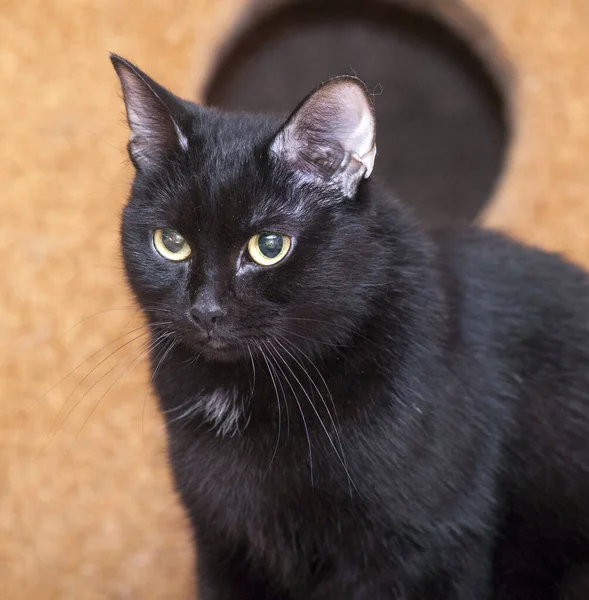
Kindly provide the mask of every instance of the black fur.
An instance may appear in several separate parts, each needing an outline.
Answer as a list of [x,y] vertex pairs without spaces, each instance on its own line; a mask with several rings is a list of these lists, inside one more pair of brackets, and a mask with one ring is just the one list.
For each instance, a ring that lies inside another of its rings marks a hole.
[[[589,561],[589,277],[559,257],[515,243],[495,233],[472,229],[426,235],[402,205],[379,189],[371,179],[362,181],[353,198],[344,198],[333,187],[300,183],[290,170],[267,150],[284,121],[264,116],[225,114],[178,100],[123,59],[112,58],[121,78],[138,77],[157,97],[189,143],[186,150],[173,141],[169,128],[159,140],[157,160],[144,164],[131,154],[138,169],[122,224],[122,247],[129,282],[152,328],[154,382],[167,423],[170,459],[178,490],[193,525],[198,551],[197,575],[201,600],[418,600],[557,600],[565,577],[583,581],[583,565]],[[274,267],[260,267],[247,259],[243,248],[252,235],[266,230],[289,234],[294,241],[289,257]],[[217,299],[226,314],[213,333],[223,343],[211,344],[189,314],[192,304],[204,293]],[[153,231],[162,227],[172,227],[186,238],[194,252],[187,262],[168,262],[153,249]]]

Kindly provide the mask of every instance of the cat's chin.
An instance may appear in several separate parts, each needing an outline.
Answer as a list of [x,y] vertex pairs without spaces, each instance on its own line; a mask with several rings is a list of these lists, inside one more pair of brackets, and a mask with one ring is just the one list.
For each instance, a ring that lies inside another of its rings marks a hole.
[[236,345],[213,340],[200,344],[191,344],[191,352],[195,354],[195,358],[198,357],[202,360],[213,362],[233,362],[243,358],[243,350]]
[[241,358],[244,354],[236,347],[229,346],[223,347],[216,347],[208,346],[203,349],[202,355],[207,361],[222,362],[233,362]]

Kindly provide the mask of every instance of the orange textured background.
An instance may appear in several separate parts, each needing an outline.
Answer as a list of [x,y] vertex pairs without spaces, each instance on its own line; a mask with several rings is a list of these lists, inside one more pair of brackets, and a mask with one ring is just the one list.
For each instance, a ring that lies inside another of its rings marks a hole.
[[[123,0],[62,0],[58,3],[8,0],[0,10],[0,487],[0,599],[188,599],[193,593],[190,537],[167,470],[162,425],[147,390],[148,377],[144,362],[133,362],[142,353],[138,316],[130,310],[118,253],[118,219],[132,173],[125,156],[126,133],[118,84],[107,57],[109,49],[128,57],[178,94],[191,97],[209,68],[211,57],[240,15],[247,0],[145,0],[139,4]],[[589,2],[578,0],[469,0],[472,9],[484,20],[515,69],[514,120],[516,130],[507,167],[485,221],[530,241],[560,251],[589,266]],[[63,381],[59,381],[90,356],[90,360]],[[125,343],[112,359],[106,356]]]

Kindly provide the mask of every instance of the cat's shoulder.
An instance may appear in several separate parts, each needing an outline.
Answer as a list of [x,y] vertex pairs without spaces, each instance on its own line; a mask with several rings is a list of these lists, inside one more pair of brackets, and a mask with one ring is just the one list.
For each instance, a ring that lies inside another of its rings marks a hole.
[[[539,360],[560,364],[564,352],[562,342],[573,339],[582,341],[567,348],[578,353],[571,361],[587,360],[589,344],[589,274],[557,253],[547,251],[516,241],[500,233],[472,227],[432,233],[442,284],[449,302],[459,317],[463,331],[471,339],[492,341],[495,347],[509,347],[511,353],[521,344],[529,350],[529,340],[535,340],[534,347],[538,347],[538,340],[552,340],[550,347],[540,344],[550,356],[537,354]],[[556,356],[551,348],[559,348]]]
[[462,318],[472,328],[489,327],[513,329],[514,324],[520,329],[555,328],[563,335],[574,332],[583,336],[589,336],[589,322],[586,317],[589,312],[589,273],[557,253],[551,252],[516,241],[503,234],[474,227],[432,233],[438,257],[438,261],[448,295],[461,310]]
[[555,285],[560,291],[578,287],[589,299],[589,274],[579,266],[574,264],[561,254],[542,249],[511,238],[502,233],[477,227],[465,227],[435,231],[431,233],[440,261],[445,262],[460,279],[488,280],[496,285],[506,285],[518,287],[538,285],[542,287]]

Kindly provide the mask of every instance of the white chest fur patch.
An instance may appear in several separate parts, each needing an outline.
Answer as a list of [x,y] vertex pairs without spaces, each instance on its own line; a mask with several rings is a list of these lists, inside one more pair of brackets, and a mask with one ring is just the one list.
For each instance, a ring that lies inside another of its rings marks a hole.
[[243,407],[238,401],[238,395],[234,389],[219,388],[212,393],[208,394],[200,399],[199,403],[201,407],[199,411],[203,414],[203,417],[213,425],[222,436],[235,434],[239,429],[239,422],[243,411]]
[[[200,396],[196,399],[191,399],[190,405],[177,415],[173,416],[172,421],[182,421],[191,417],[200,416],[212,426],[220,436],[235,435],[239,430],[240,421],[243,414],[243,404],[240,400],[238,392],[235,388],[219,388]],[[182,408],[186,407],[185,403]]]

